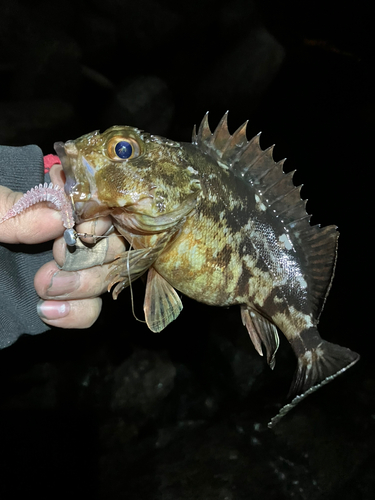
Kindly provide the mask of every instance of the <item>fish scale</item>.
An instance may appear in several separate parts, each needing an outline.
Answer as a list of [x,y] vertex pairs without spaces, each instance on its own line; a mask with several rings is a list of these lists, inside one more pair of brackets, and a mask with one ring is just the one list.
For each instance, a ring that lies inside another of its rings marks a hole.
[[61,160],[66,177],[65,192],[74,205],[75,213],[81,222],[109,213],[120,234],[130,243],[131,247],[114,261],[107,279],[115,297],[134,280],[147,273],[144,307],[146,323],[152,331],[160,331],[177,318],[183,307],[178,291],[200,302],[219,306],[240,305],[241,318],[257,351],[262,356],[264,349],[269,366],[274,369],[280,330],[287,338],[297,358],[297,368],[288,397],[291,399],[270,422],[271,427],[306,396],[345,371],[359,360],[359,355],[351,350],[322,340],[317,329],[318,321],[332,284],[337,256],[338,232],[336,226],[312,226],[298,187],[293,184],[293,173],[283,173],[284,160],[276,163],[273,159],[273,146],[263,151],[260,146],[260,133],[248,141],[246,137],[246,122],[231,135],[228,130],[226,113],[212,134],[206,114],[197,131],[193,129],[192,143],[174,142],[128,126],[114,126],[101,134],[97,131],[65,143],[56,143],[55,148]]
[[[206,113],[197,132],[194,126],[191,144],[163,140],[129,127],[113,127],[102,134],[90,135],[69,143],[74,145],[74,155],[62,143],[58,146],[73,198],[75,186],[94,186],[90,193],[76,192],[77,203],[83,197],[93,196],[98,206],[122,207],[123,213],[114,217],[117,228],[137,248],[157,247],[151,264],[148,258],[142,271],[149,272],[144,307],[146,322],[153,331],[161,331],[181,313],[182,304],[175,289],[199,301],[212,305],[240,305],[242,320],[257,351],[263,356],[263,344],[269,365],[273,368],[279,343],[278,329],[287,337],[298,359],[298,366],[289,394],[292,399],[271,422],[271,426],[307,395],[345,371],[359,359],[359,354],[321,339],[317,329],[318,320],[332,283],[336,261],[338,232],[335,226],[310,226],[305,202],[300,197],[300,188],[292,183],[293,172],[284,175],[282,161],[275,163],[272,156],[273,146],[265,150],[260,147],[259,134],[249,141],[246,137],[246,122],[232,135],[228,131],[226,113],[212,134]],[[109,158],[105,148],[115,135],[125,141],[128,136],[137,141],[140,155],[123,161],[117,158]],[[111,273],[119,287],[127,286],[132,278],[132,268],[124,270],[123,258]],[[115,186],[109,185],[111,166],[121,173]],[[110,200],[102,195],[97,186],[103,186],[103,191],[112,193]],[[142,262],[138,262],[134,278],[140,275]],[[162,219],[171,221],[168,227],[159,223]],[[77,212],[84,218],[85,204]]]

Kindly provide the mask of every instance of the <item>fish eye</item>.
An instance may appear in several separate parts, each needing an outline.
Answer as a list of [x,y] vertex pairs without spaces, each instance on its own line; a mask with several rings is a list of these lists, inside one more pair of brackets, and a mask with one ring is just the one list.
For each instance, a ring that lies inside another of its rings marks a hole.
[[139,145],[133,138],[127,137],[123,137],[115,136],[110,139],[107,146],[107,152],[109,157],[113,160],[121,161],[136,158],[140,153],[140,149]]

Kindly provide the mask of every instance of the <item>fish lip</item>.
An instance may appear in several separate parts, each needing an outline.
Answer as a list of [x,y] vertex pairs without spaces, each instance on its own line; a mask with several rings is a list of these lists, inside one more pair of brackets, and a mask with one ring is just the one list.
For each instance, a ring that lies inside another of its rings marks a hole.
[[75,202],[74,207],[77,218],[77,223],[89,220],[96,219],[94,218],[102,217],[110,213],[112,209],[105,205],[97,201],[92,199],[93,200],[89,200],[80,202]]
[[[107,215],[113,211],[115,207],[110,207],[105,203],[97,199],[97,189],[95,179],[95,173],[94,169],[88,160],[82,155],[80,155],[75,141],[71,141],[64,142],[60,141],[54,143],[54,148],[60,159],[66,179],[64,187],[65,192],[71,200],[73,204],[76,223],[78,223]],[[89,193],[85,190],[83,193],[81,183],[74,174],[77,158],[84,168],[85,181],[89,184]],[[120,208],[136,213],[139,206],[139,199],[135,202],[127,204]],[[98,135],[98,130],[87,135],[92,136]],[[147,198],[153,200],[153,195],[150,194]],[[138,215],[142,215],[141,211]]]
[[[76,151],[73,150],[72,145],[75,145],[70,141],[66,143],[60,141],[55,143],[54,144],[54,148],[61,162],[62,166],[66,179],[64,190],[69,197],[77,183],[74,175],[70,157],[71,153],[73,157],[75,153],[77,155],[77,148],[74,146]],[[66,146],[68,146],[69,150],[69,154],[67,153]]]
[[[74,172],[74,165],[79,155],[79,152],[74,140],[65,142],[57,142],[54,144],[54,148],[60,159],[66,179],[64,186],[65,194],[73,199],[73,195],[75,199],[82,199],[82,195],[80,187],[81,183],[77,181],[77,178]],[[85,201],[89,200],[95,190],[95,173],[93,168],[83,155],[82,158],[82,162],[85,168],[86,178],[90,186],[90,193],[84,194]]]

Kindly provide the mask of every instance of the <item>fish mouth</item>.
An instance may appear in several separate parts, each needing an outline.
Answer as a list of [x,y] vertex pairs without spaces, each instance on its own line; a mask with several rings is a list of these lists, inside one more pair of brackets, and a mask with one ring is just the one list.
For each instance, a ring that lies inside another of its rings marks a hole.
[[77,183],[74,175],[70,157],[67,153],[65,147],[66,144],[63,142],[54,142],[54,148],[61,162],[62,166],[66,179],[65,186],[64,184],[64,189],[67,195],[70,196],[74,189]]
[[91,220],[99,217],[103,217],[109,214],[113,211],[113,208],[109,208],[108,206],[94,200],[87,200],[89,201],[78,202],[74,203],[74,210],[77,217],[77,223],[82,221]]
[[[66,179],[64,187],[65,192],[73,204],[76,224],[77,223],[105,216],[109,214],[114,216],[124,213],[143,216],[145,212],[150,211],[153,200],[153,188],[151,192],[143,193],[134,197],[131,193],[124,193],[123,199],[117,200],[118,204],[107,203],[102,199],[98,190],[95,167],[90,162],[88,158],[83,155],[76,141],[58,142],[54,143],[54,148],[60,159]],[[91,138],[99,132],[94,132],[86,136]]]
[[68,141],[66,142],[55,142],[54,148],[60,159],[66,179],[64,187],[65,192],[72,201],[77,223],[99,217],[107,215],[110,211],[109,207],[100,202],[96,199],[97,191],[95,179],[95,170],[83,156],[79,157],[82,164],[78,168],[78,175],[82,178],[83,182],[78,181],[75,172],[77,165],[77,161],[79,154],[75,141]]

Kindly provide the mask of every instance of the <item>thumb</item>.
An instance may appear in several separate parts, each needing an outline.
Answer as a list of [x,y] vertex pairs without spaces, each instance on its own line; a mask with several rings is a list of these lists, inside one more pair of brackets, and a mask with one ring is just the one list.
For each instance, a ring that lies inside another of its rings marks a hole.
[[[12,218],[0,223],[0,242],[4,243],[13,244],[23,243],[24,244],[34,244],[52,240],[63,234],[64,230],[61,217],[60,212],[47,207],[47,203],[42,202],[28,208],[23,212]],[[3,186],[0,186],[0,220],[23,195],[23,193],[15,192]]]

